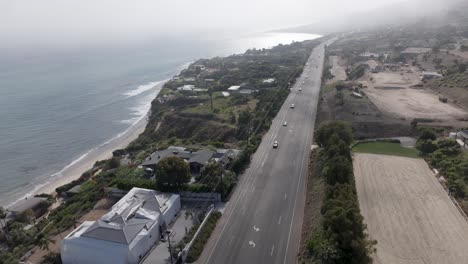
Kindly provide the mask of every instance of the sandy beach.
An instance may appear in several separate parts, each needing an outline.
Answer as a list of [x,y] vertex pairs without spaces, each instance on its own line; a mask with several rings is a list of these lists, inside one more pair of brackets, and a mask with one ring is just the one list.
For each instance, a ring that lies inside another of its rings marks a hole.
[[141,134],[145,129],[147,122],[147,115],[146,115],[125,131],[117,138],[115,138],[98,148],[93,149],[85,156],[74,164],[68,166],[60,175],[55,176],[53,177],[58,179],[51,180],[51,182],[40,188],[35,192],[36,194],[43,193],[54,193],[56,188],[77,179],[86,171],[92,168],[95,162],[102,160],[111,158],[113,150],[124,148]]
[[[112,157],[112,152],[117,149],[123,149],[140,135],[144,131],[147,124],[148,112],[145,115],[141,117],[127,129],[106,142],[90,150],[90,151],[68,165],[59,172],[52,176],[50,178],[44,185],[25,195],[21,198],[6,207],[10,207],[20,200],[34,195],[43,193],[54,194],[56,188],[68,183],[79,178],[84,172],[92,168],[97,161],[108,159]],[[157,97],[165,82],[160,82],[154,87],[156,94],[153,100]],[[147,103],[150,105],[151,101]]]

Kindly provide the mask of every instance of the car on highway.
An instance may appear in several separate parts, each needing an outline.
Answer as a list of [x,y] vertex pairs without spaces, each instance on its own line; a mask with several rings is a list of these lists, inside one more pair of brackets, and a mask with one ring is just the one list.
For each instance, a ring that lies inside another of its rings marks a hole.
[[284,121],[283,126],[287,126],[287,121]]
[[305,84],[305,82],[301,83],[304,84]]
[[302,88],[299,88],[299,91],[302,91]]
[[274,149],[278,148],[278,142],[276,141],[274,141],[273,146],[273,148],[276,148]]
[[293,109],[295,108],[295,104],[291,104],[290,108]]

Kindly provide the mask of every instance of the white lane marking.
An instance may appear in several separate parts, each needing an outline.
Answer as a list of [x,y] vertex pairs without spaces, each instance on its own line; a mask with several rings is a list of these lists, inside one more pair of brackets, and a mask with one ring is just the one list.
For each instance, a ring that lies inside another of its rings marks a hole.
[[278,225],[281,224],[282,216],[280,216],[278,220]]
[[[288,251],[291,238],[292,229],[294,220],[298,195],[298,191],[303,177],[303,166],[305,161],[307,148],[304,148],[304,150],[302,156],[302,160],[300,172],[301,173],[296,189],[296,193],[293,208],[293,214],[292,216],[290,225],[288,238],[287,242],[287,246],[285,252],[283,263],[286,264],[287,262]],[[310,126],[308,126],[305,131],[306,135],[306,142],[308,142],[310,137]],[[315,120],[311,120],[311,121],[312,127],[314,124],[312,121],[316,121]],[[314,104],[313,107],[315,108]]]
[[244,215],[246,210],[245,206],[242,210],[241,215]]
[[256,232],[259,232],[260,230],[260,228],[259,228],[254,225],[253,228]]
[[287,193],[284,193],[284,200],[288,199],[287,198]]
[[[252,182],[256,178],[254,174],[255,169],[253,168],[249,168],[247,173],[242,176],[246,178],[244,179],[240,185],[236,187],[236,190],[240,188],[240,192],[231,208],[227,208],[228,216],[225,223],[224,223],[220,233],[216,240],[215,244],[212,248],[207,260],[209,262],[214,252],[218,246],[220,240],[223,235],[226,228],[228,226],[232,216],[238,204],[242,198],[244,198],[244,194],[247,192],[248,188]],[[263,145],[263,139],[253,158],[251,164],[256,164],[253,159],[258,159],[269,150],[270,144],[267,142]],[[290,104],[283,103],[283,107],[280,111],[286,111],[285,117],[289,109]],[[288,96],[287,100],[291,100],[295,99],[295,93],[294,96]],[[269,133],[274,134],[270,127]],[[288,239],[288,247],[289,245],[289,237]],[[285,200],[287,195],[285,193]],[[262,144],[264,147],[262,150]],[[284,257],[286,258],[287,253]],[[297,86],[297,82],[296,84],[295,88]]]
[[252,241],[249,241],[249,245],[253,247],[254,249],[256,245],[256,244]]
[[270,254],[272,257],[274,252],[275,247],[273,244]]

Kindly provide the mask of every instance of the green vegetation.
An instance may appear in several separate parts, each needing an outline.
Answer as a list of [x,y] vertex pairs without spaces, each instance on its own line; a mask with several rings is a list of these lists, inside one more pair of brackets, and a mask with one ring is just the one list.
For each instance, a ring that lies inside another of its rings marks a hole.
[[[460,199],[462,204],[465,204],[468,197],[468,178],[465,176],[468,175],[468,156],[462,150],[459,144],[453,139],[443,138],[445,139],[437,139],[433,136],[436,135],[435,131],[425,128],[424,130],[420,130],[420,135],[417,146],[421,153],[431,165],[439,170],[440,174],[446,178],[447,182],[447,186],[456,199]],[[468,208],[464,208],[465,212]]]
[[208,217],[207,221],[201,230],[197,238],[192,245],[192,247],[189,252],[186,261],[188,263],[192,263],[196,261],[202,253],[204,246],[208,240],[216,225],[218,221],[221,216],[221,212],[215,211],[211,213],[212,214]]
[[352,135],[350,126],[342,122],[330,122],[321,125],[316,134],[316,141],[321,147],[319,160],[321,171],[321,176],[326,180],[326,193],[324,202],[321,211],[323,219],[320,227],[313,231],[312,235],[308,240],[306,245],[312,259],[312,263],[354,264],[361,264],[372,263],[371,254],[374,250],[375,241],[369,240],[363,218],[360,213],[354,182],[351,157],[349,147],[352,142]]
[[367,65],[363,64],[358,64],[357,66],[353,67],[349,70],[346,72],[349,80],[356,80],[363,76],[367,67]]
[[180,188],[190,181],[191,177],[189,165],[182,159],[178,157],[168,157],[159,161],[156,174],[158,175],[157,186],[159,190],[166,191],[178,191],[182,189]]
[[413,158],[419,158],[419,153],[416,149],[412,148],[406,148],[401,146],[400,143],[386,142],[364,142],[355,145],[352,149],[353,152],[360,153],[380,154],[387,155],[399,156]]
[[[312,49],[318,42],[296,42],[289,45],[279,45],[271,49],[249,50],[245,54],[233,55],[225,58],[201,59],[195,62],[173,79],[167,82],[157,98],[153,100],[146,129],[141,135],[126,148],[114,151],[112,159],[97,162],[92,169],[85,173],[77,180],[56,189],[60,195],[78,184],[82,186],[80,192],[69,198],[27,232],[23,228],[31,218],[26,216],[24,223],[15,221],[9,224],[7,236],[0,236],[0,242],[5,242],[7,246],[6,250],[0,249],[0,263],[15,263],[29,250],[39,245],[46,246],[47,239],[69,228],[78,226],[80,217],[90,211],[100,199],[106,198],[106,188],[113,187],[125,190],[138,187],[168,191],[184,190],[201,192],[212,191],[220,191],[225,200],[236,184],[237,174],[242,172],[249,164],[251,155],[255,152],[261,140],[289,93],[289,87],[301,73],[304,65]],[[183,145],[194,149],[201,148],[237,148],[242,150],[237,159],[233,161],[232,166],[220,176],[220,170],[217,166],[208,167],[195,184],[187,184],[190,178],[186,165],[174,160],[162,162],[157,181],[148,178],[144,171],[136,167],[155,150],[166,148],[171,145]],[[241,85],[245,88],[255,91],[250,94],[232,94],[228,97],[223,97],[220,91],[225,91],[230,85]],[[190,92],[180,91],[176,88],[187,84],[191,84],[208,91]],[[132,161],[131,166],[120,166],[120,158],[127,154]],[[58,256],[50,255],[45,263],[52,263]],[[266,78],[275,78],[274,83],[263,83]],[[37,239],[38,233],[43,235]]]

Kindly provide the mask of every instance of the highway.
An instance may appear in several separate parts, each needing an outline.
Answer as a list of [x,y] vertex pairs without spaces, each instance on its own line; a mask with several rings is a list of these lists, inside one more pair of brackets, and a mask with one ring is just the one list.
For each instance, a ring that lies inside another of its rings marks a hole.
[[[270,129],[265,135],[248,168],[241,178],[238,185],[226,207],[224,213],[197,263],[223,264],[268,263],[296,263],[301,235],[305,197],[306,177],[319,97],[324,57],[324,43],[314,48],[301,76],[294,85],[290,94],[272,123]],[[272,145],[277,140],[279,147],[275,150]],[[283,125],[286,120],[287,126]],[[291,108],[292,103],[295,107]]]

